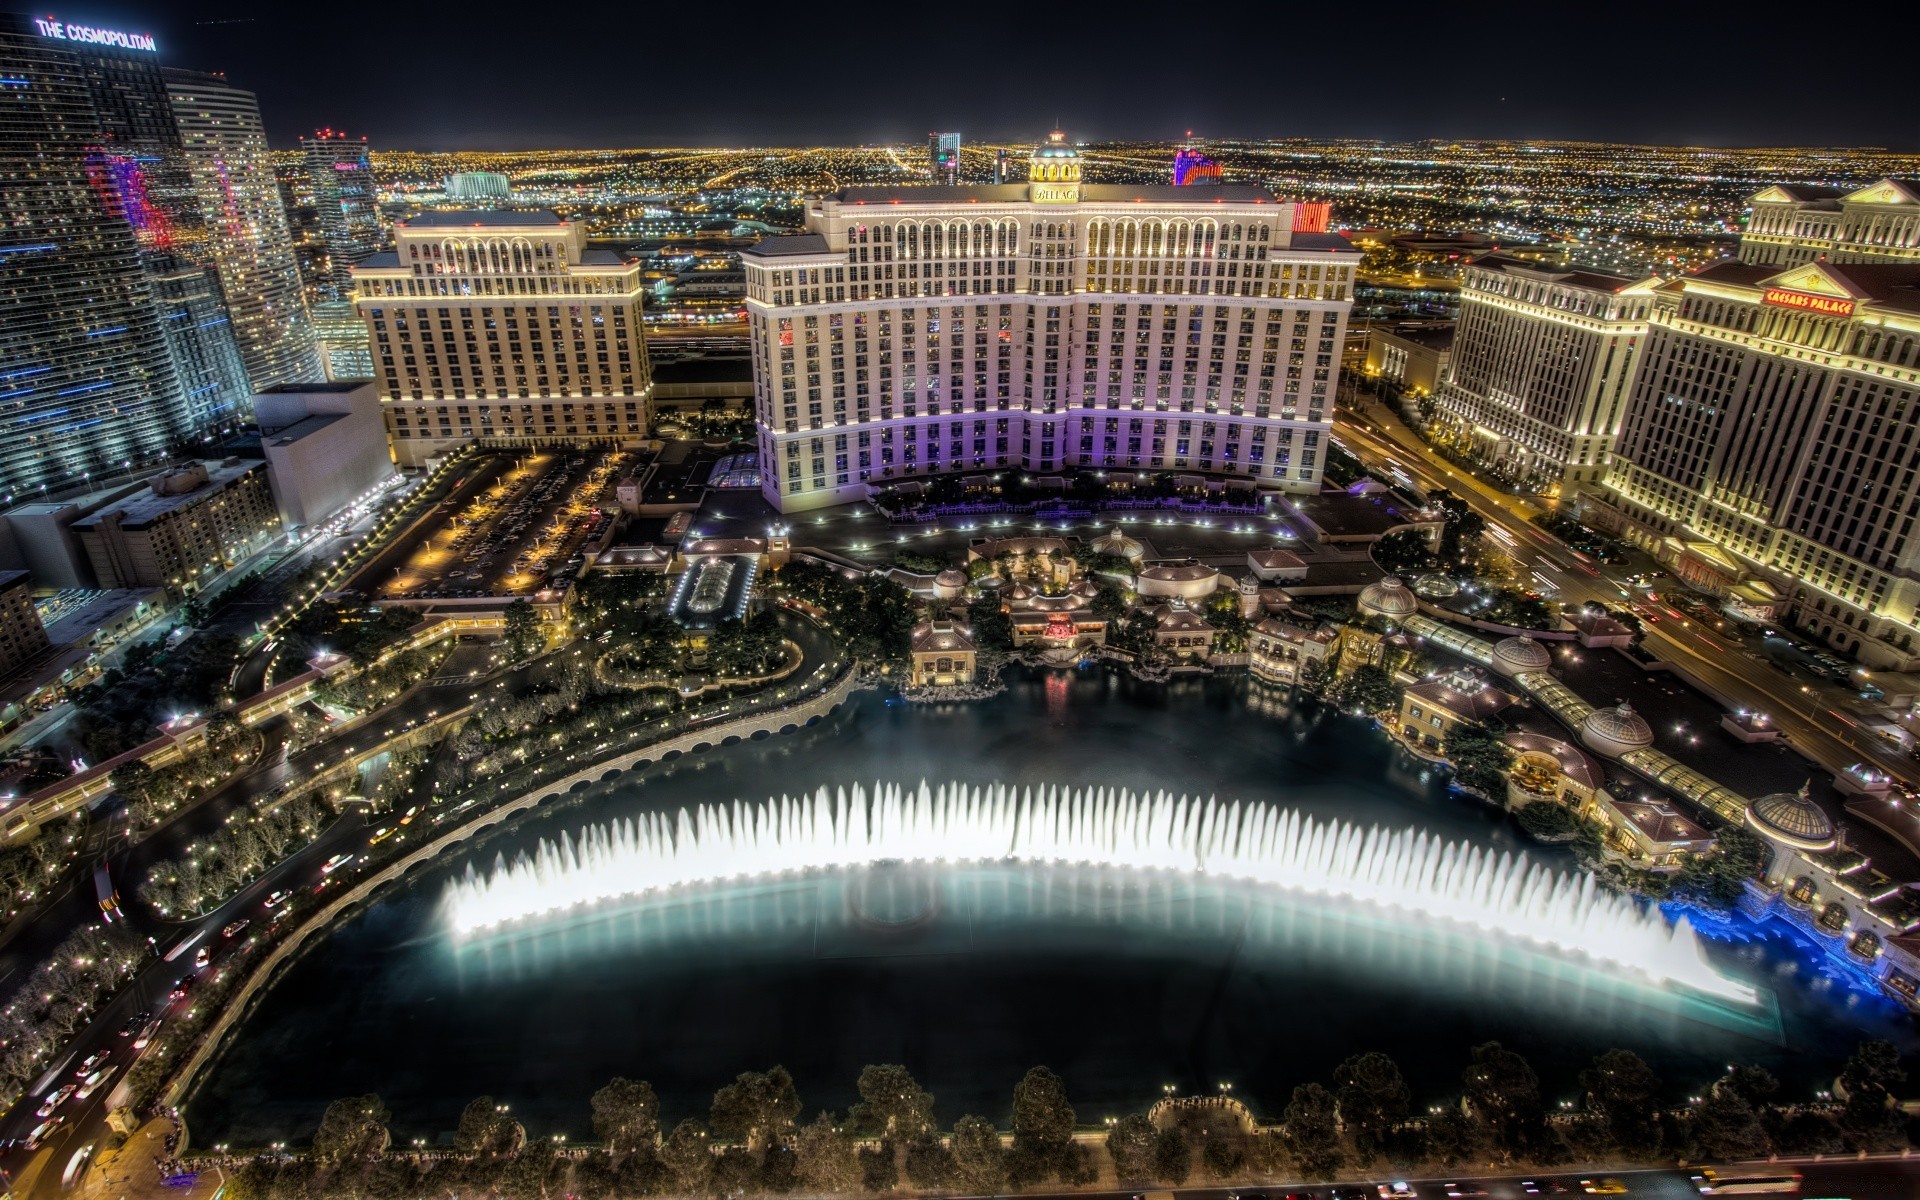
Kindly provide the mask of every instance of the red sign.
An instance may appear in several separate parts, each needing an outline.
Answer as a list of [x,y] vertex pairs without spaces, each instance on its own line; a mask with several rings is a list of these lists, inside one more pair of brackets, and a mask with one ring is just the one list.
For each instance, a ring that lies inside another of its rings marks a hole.
[[1771,305],[1798,309],[1824,315],[1843,317],[1851,316],[1856,303],[1851,299],[1834,297],[1775,288],[1767,288],[1763,295],[1764,302]]

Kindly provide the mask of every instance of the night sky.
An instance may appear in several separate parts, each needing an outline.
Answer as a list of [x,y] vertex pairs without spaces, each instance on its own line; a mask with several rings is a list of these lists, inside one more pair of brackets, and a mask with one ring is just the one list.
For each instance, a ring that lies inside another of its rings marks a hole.
[[1540,137],[1666,144],[1920,147],[1920,126],[1904,88],[1835,93],[1830,55],[1796,53],[1751,4],[1604,5],[1593,3],[1346,5],[895,3],[577,3],[303,0],[78,0],[47,11],[65,20],[155,33],[167,64],[219,71],[258,93],[276,147],[323,124],[369,136],[376,147],[422,149],[850,144],[919,138],[932,128],[961,130],[970,140],[1031,140],[1057,120],[1080,139],[1163,139],[1183,136]]

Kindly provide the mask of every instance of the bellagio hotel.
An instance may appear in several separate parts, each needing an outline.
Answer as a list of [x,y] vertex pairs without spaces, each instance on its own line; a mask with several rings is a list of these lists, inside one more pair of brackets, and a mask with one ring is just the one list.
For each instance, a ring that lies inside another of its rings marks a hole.
[[852,186],[807,202],[805,233],[767,238],[744,253],[764,494],[778,510],[792,512],[863,499],[869,485],[955,471],[1166,470],[1240,477],[1267,490],[1317,491],[1324,463],[1358,252],[1326,228],[1326,207],[1285,202],[1256,185],[1085,185],[1078,153],[1058,132],[1033,152],[1025,185]]
[[545,211],[440,211],[394,223],[396,249],[374,255],[352,269],[355,305],[366,324],[391,444],[399,464],[408,468],[462,444],[529,445],[635,439],[648,434],[650,374],[641,321],[641,267],[609,251],[586,248],[585,227]]

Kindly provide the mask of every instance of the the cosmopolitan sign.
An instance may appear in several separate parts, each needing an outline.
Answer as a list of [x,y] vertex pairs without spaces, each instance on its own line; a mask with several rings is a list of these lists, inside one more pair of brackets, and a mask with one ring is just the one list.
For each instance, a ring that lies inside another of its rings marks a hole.
[[1852,315],[1856,303],[1852,299],[1768,287],[1763,294],[1765,304],[1802,310],[1822,315],[1845,317]]
[[131,50],[157,52],[157,46],[153,35],[132,33],[59,21],[51,18],[35,18],[35,24],[42,36],[52,39]]

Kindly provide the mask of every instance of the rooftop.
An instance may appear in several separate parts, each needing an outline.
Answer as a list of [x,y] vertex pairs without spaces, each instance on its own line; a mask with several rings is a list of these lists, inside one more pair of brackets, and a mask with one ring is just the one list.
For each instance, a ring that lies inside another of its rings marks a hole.
[[428,210],[397,223],[410,228],[459,227],[485,226],[500,227],[555,226],[567,224],[551,210]]
[[[910,185],[852,185],[830,194],[831,198],[845,204],[909,203],[915,204],[1026,203],[1029,198],[1029,185],[1024,182],[1012,184]],[[1201,189],[1166,184],[1086,184],[1079,189],[1082,203],[1116,203],[1149,202],[1199,206],[1216,203],[1280,203],[1266,187],[1252,184],[1220,184]]]
[[814,255],[831,253],[830,248],[824,236],[814,233],[770,236],[743,250],[741,254],[760,258]]
[[346,414],[321,414],[310,416],[267,436],[266,444],[275,447],[289,446],[346,418]]
[[1473,260],[1469,267],[1506,274],[1528,275],[1554,283],[1616,293],[1638,283],[1640,279],[1597,269],[1581,267],[1555,268],[1500,252],[1495,252]]
[[137,493],[74,521],[71,527],[76,530],[94,529],[109,515],[118,514],[122,528],[137,530],[177,510],[197,506],[242,477],[267,469],[263,462],[251,461],[229,465],[207,463],[208,482],[186,492],[174,494]]
[[1777,264],[1767,265],[1750,264],[1728,259],[1713,264],[1689,276],[1682,276],[1666,286],[1683,289],[1688,282],[1698,280],[1757,289],[1779,276],[1817,266],[1855,298],[1878,307],[1920,315],[1920,264],[1898,263],[1836,263],[1825,261],[1784,269]]
[[265,395],[339,394],[352,392],[371,385],[369,381],[361,380],[350,381],[320,381],[305,383],[286,383],[276,384],[259,390],[256,394]]

